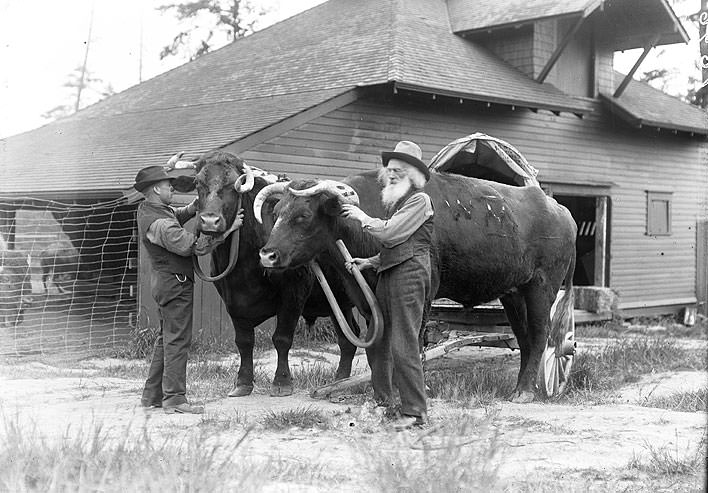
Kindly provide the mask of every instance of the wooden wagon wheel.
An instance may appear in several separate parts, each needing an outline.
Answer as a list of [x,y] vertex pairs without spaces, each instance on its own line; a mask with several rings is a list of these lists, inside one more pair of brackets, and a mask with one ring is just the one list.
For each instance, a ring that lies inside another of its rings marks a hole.
[[[563,393],[569,380],[575,349],[575,327],[574,314],[571,309],[568,329],[560,346],[554,345],[550,338],[547,342],[546,347],[542,355],[541,367],[539,373],[540,386],[546,397],[560,396]],[[555,311],[556,303],[552,308],[551,313]]]

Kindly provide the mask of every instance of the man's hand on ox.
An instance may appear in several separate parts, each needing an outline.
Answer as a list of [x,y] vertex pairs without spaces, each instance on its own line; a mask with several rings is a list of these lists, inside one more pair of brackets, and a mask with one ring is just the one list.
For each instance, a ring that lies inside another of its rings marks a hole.
[[222,237],[225,239],[232,233],[240,229],[243,224],[244,216],[244,211],[241,207],[236,215],[231,227],[223,233]]
[[374,266],[371,261],[367,258],[354,258],[349,262],[345,262],[345,267],[350,274],[354,275],[354,269],[362,270],[367,269],[373,268]]
[[188,210],[190,216],[194,216],[198,210],[197,203],[198,205],[198,197],[197,197],[191,201],[187,206]]
[[343,209],[341,213],[342,217],[353,219],[362,222],[370,216],[365,213],[358,207],[354,205],[350,204],[344,204],[340,207]]

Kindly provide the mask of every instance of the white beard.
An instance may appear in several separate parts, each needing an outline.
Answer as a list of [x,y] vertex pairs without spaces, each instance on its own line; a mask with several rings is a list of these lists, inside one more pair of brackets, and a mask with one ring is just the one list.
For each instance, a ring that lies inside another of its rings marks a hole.
[[405,176],[402,180],[395,184],[388,183],[382,190],[381,195],[383,205],[388,209],[392,207],[405,195],[410,191],[412,184],[409,178]]

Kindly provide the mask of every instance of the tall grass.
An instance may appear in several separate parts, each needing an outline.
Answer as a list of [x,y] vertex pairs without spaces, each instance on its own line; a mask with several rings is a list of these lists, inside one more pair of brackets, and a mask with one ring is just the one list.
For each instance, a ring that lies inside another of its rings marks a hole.
[[413,438],[407,434],[400,434],[391,440],[388,447],[362,449],[360,454],[361,468],[378,491],[387,492],[478,492],[502,491],[502,485],[497,474],[504,453],[498,435],[489,420],[476,420],[469,418],[436,427]]
[[494,361],[481,363],[462,369],[452,369],[430,370],[425,375],[428,396],[475,407],[480,405],[485,406],[496,400],[505,398],[511,394],[516,384],[516,375],[519,369],[513,368],[505,368],[503,362]]
[[160,441],[152,439],[145,428],[138,436],[128,430],[122,440],[111,439],[99,423],[88,432],[79,431],[70,437],[68,431],[63,438],[53,440],[43,439],[36,430],[21,429],[16,420],[5,418],[3,431],[0,435],[0,491],[225,491],[229,490],[254,491],[260,490],[264,483],[262,471],[247,464],[234,463],[232,459],[240,442],[230,447],[210,445],[205,434],[193,433],[182,439],[173,441],[168,438]]
[[695,450],[686,449],[680,450],[677,437],[673,448],[668,446],[656,447],[648,443],[644,443],[647,459],[635,454],[628,464],[629,468],[644,472],[654,476],[676,475],[685,476],[697,476],[705,471],[708,448],[708,439],[705,431]]
[[702,351],[691,350],[679,346],[674,339],[641,337],[614,340],[598,350],[577,353],[574,360],[568,388],[570,392],[602,392],[616,389],[627,383],[635,382],[644,374],[661,371],[682,370],[706,370],[706,354]]
[[708,412],[708,387],[702,389],[676,392],[666,395],[650,396],[639,404],[646,407],[668,409],[673,411],[686,412]]

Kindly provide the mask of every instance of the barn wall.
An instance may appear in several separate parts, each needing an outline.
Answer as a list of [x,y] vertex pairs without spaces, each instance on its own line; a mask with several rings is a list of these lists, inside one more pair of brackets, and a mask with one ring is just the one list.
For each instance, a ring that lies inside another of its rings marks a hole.
[[[563,183],[614,182],[611,189],[610,252],[610,285],[620,292],[622,305],[627,308],[675,303],[691,303],[696,293],[696,225],[698,220],[706,218],[706,190],[708,186],[706,167],[706,143],[686,136],[653,130],[628,128],[623,122],[616,121],[598,104],[595,113],[582,119],[566,114],[558,116],[543,111],[535,113],[522,109],[460,105],[402,102],[389,103],[371,100],[355,102],[311,121],[242,153],[250,163],[271,171],[288,173],[292,178],[312,177],[337,178],[379,166],[379,150],[393,148],[399,139],[410,139],[420,143],[426,160],[451,140],[478,130],[511,142],[540,170],[540,179]],[[646,191],[673,192],[672,236],[646,237]]]

